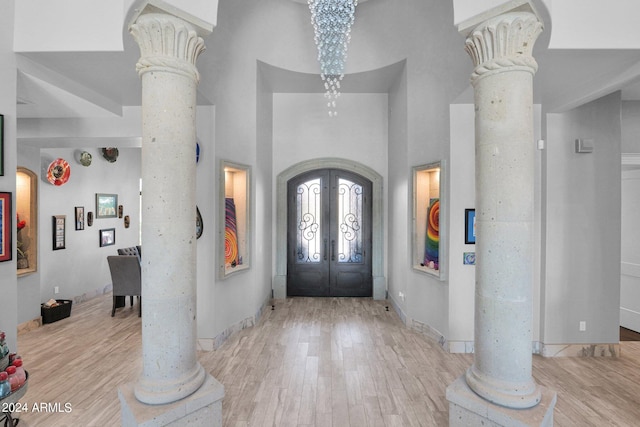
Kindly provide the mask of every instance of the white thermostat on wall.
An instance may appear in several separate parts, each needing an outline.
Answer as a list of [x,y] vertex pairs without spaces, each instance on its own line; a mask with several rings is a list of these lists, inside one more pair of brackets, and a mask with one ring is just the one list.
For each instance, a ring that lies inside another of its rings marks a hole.
[[591,139],[576,139],[575,142],[575,152],[578,153],[592,153],[594,149],[594,141]]

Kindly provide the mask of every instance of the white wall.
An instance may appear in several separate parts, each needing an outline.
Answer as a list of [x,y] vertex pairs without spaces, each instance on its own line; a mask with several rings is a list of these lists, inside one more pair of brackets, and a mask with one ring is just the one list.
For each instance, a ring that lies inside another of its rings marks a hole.
[[[617,343],[619,338],[620,268],[621,199],[620,94],[615,93],[565,113],[547,115],[547,148],[545,152],[546,172],[545,248],[544,259],[546,267],[544,281],[542,313],[544,325],[542,340],[546,344],[589,343]],[[578,154],[573,151],[575,138],[593,139],[595,147],[592,154]],[[579,332],[579,321],[586,321],[586,332]]]
[[475,207],[475,109],[473,104],[450,105],[451,117],[451,148],[449,167],[450,193],[455,196],[451,196],[451,218],[449,250],[449,334],[448,339],[451,351],[460,352],[469,352],[464,343],[473,342],[474,336],[475,272],[475,265],[464,265],[463,258],[465,252],[475,252],[475,245],[464,243],[465,232],[464,227],[465,219],[464,214],[466,209]]
[[621,247],[620,319],[620,325],[631,330],[640,331],[640,228],[638,224],[638,212],[640,212],[640,169],[636,168],[622,171],[622,190],[621,226],[622,230]]
[[[640,171],[637,166],[623,167],[622,174],[622,212],[621,263],[620,322],[621,326],[640,332],[640,228],[637,221],[637,215],[640,210]],[[640,101],[622,101],[622,153],[640,153]]]
[[[15,205],[16,171],[16,98],[17,76],[15,56],[12,51],[13,33],[13,13],[15,2],[8,0],[0,0],[0,49],[0,114],[4,114],[4,176],[0,176],[0,191],[12,193]],[[0,313],[0,330],[6,331],[8,347],[13,350],[17,349],[16,329],[18,308],[17,301],[16,250],[12,246],[12,260],[0,263],[0,291],[2,298]],[[16,242],[16,231],[11,229],[12,242]],[[12,212],[8,213],[14,219],[15,206],[13,206]],[[15,228],[15,220],[10,221]]]
[[[640,4],[635,0],[612,0],[605,2],[597,0],[547,0],[553,24],[553,29],[549,45],[550,49],[636,49],[640,47],[640,31],[635,18],[640,12]],[[602,32],[594,29],[607,29]]]
[[[110,255],[117,255],[117,248],[133,246],[139,244],[139,206],[140,148],[119,148],[119,156],[116,162],[110,163],[102,157],[99,149],[87,149],[94,159],[89,167],[84,167],[75,160],[79,149],[58,148],[40,150],[41,170],[46,168],[50,162],[58,158],[67,159],[71,168],[70,180],[62,186],[54,186],[41,177],[39,184],[39,268],[41,280],[40,289],[41,303],[51,298],[74,299],[78,302],[101,294],[112,283],[106,257]],[[126,229],[122,218],[96,218],[95,193],[109,193],[118,195],[118,204],[123,206],[125,215],[130,215],[131,225]],[[53,215],[66,215],[66,249],[52,250],[52,219]],[[85,229],[76,232],[74,222],[74,206],[84,206],[86,214],[93,211],[94,219],[92,227],[85,222]],[[99,229],[115,228],[115,245],[99,247]],[[59,286],[59,294],[54,294],[54,286]]]
[[[21,0],[15,3],[15,34],[14,47],[16,52],[60,52],[123,51],[122,35],[125,22],[125,16],[133,5],[141,2],[136,0]],[[168,3],[209,23],[215,25],[217,18],[217,0],[164,0]]]
[[81,0],[20,0],[15,3],[15,36],[14,47],[17,52],[52,51],[122,51],[123,47],[122,39],[123,17],[124,19],[123,1]]
[[[450,140],[449,104],[468,87],[472,64],[464,50],[464,41],[451,24],[453,17],[452,5],[448,2],[426,2],[411,0],[405,6],[406,20],[398,24],[406,30],[402,41],[407,56],[406,69],[406,148],[396,146],[395,135],[390,135],[390,151],[398,149],[402,153],[395,163],[390,162],[389,199],[390,218],[389,241],[389,286],[405,287],[406,301],[400,301],[396,292],[389,294],[405,312],[409,323],[412,319],[447,337],[449,333],[449,306],[450,291],[447,279],[443,281],[411,269],[411,225],[412,205],[410,193],[411,189],[411,167],[444,160],[448,165]],[[444,243],[453,223],[454,213],[441,203],[441,215],[450,215],[441,219],[441,240],[443,244],[441,255],[444,259],[450,259]],[[459,196],[449,190],[446,182],[442,185],[450,200]],[[409,20],[418,17],[422,21],[422,25],[411,24]],[[397,4],[388,4],[394,8],[398,8]]]
[[622,107],[621,118],[622,122],[621,129],[621,149],[622,153],[640,153],[640,101],[622,101]]
[[[389,237],[385,240],[386,254],[385,260],[402,249],[410,240],[403,240],[402,235],[410,236],[408,217],[404,206],[407,202],[404,198],[409,196],[407,172],[395,165],[408,165],[408,133],[407,124],[408,120],[407,81],[406,62],[402,72],[395,80],[389,90],[389,140],[387,156],[390,167],[388,171],[388,181],[385,186],[385,198],[387,202]],[[400,292],[407,294],[407,279],[408,269],[389,265],[387,283],[388,297],[394,305],[403,321],[407,321],[406,304],[399,297]],[[394,238],[391,233],[400,233],[400,238]],[[411,264],[407,259],[407,266]]]
[[213,308],[215,299],[215,278],[217,273],[219,233],[217,209],[218,179],[219,166],[216,161],[214,132],[215,122],[215,107],[201,107],[197,108],[196,124],[198,141],[200,145],[200,158],[196,167],[196,204],[203,219],[203,231],[201,236],[197,241],[197,331],[198,337],[215,338],[215,317]]
[[315,158],[332,157],[355,160],[373,169],[386,179],[387,161],[386,157],[388,133],[387,124],[387,94],[344,94],[339,98],[337,106],[338,117],[329,117],[325,97],[321,94],[273,94],[273,161],[274,177],[287,168],[297,163]]
[[[101,293],[112,283],[105,256],[116,254],[116,248],[138,244],[139,224],[138,200],[140,169],[140,107],[124,107],[122,117],[86,119],[19,119],[18,124],[18,163],[39,175],[38,186],[39,242],[38,269],[35,273],[21,277],[18,282],[19,307],[18,324],[40,317],[40,304],[50,298],[67,299],[81,301]],[[75,206],[85,206],[85,212],[95,212],[95,196],[96,192],[117,193],[127,215],[132,219],[130,229],[124,229],[123,219],[95,219],[92,227],[85,226],[84,231],[75,231],[73,220]],[[59,187],[52,186],[43,174],[50,162],[59,157],[64,158],[71,165],[71,177],[67,183]],[[51,215],[67,215],[67,249],[56,251],[52,250]],[[98,229],[116,227],[116,245],[100,248],[98,244]],[[104,146],[114,146],[119,148],[121,154],[116,163],[108,163],[101,155],[99,148]],[[84,149],[93,155],[92,166],[84,167],[77,160],[77,154]],[[55,286],[59,287],[60,294],[52,293]]]

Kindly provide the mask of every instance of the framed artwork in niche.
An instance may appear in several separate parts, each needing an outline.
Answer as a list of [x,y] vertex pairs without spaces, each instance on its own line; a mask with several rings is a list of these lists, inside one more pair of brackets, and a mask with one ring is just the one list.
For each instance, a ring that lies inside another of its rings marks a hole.
[[8,192],[0,192],[0,261],[7,261],[12,259],[12,193]]
[[118,198],[117,194],[96,193],[96,213],[95,218],[117,218],[118,214]]
[[236,272],[247,270],[250,266],[250,251],[249,244],[251,240],[249,223],[251,223],[250,214],[250,187],[251,179],[249,166],[222,161],[220,183],[220,205],[223,210],[220,213],[220,258],[219,262],[220,268],[220,276],[224,278]]
[[53,250],[65,249],[65,229],[66,215],[56,215],[52,217],[52,236]]
[[444,161],[432,163],[413,167],[412,171],[413,179],[413,189],[412,193],[413,209],[412,265],[415,270],[435,276],[443,281],[443,242],[441,230],[445,230],[440,221],[446,217],[440,214],[444,204],[443,195],[441,191],[441,179],[444,175]]
[[19,277],[37,271],[38,261],[38,199],[37,190],[40,177],[34,172],[26,168],[18,166],[16,170],[16,179],[15,208],[17,224],[16,246],[17,258],[17,273]]

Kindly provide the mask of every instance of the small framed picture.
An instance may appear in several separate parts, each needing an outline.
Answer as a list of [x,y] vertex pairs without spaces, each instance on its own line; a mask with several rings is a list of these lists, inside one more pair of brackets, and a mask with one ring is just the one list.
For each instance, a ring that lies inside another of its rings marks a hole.
[[476,263],[476,256],[475,252],[464,252],[463,255],[463,264],[466,265],[475,265]]
[[12,230],[13,232],[12,223],[12,193],[8,192],[0,192],[0,261],[8,261],[12,259]]
[[76,207],[75,208],[75,230],[84,230],[85,226],[85,220],[84,207],[80,206]]
[[66,215],[56,215],[52,217],[52,236],[53,250],[65,249],[65,229]]
[[118,213],[117,209],[118,205],[118,198],[117,194],[112,194],[96,193],[96,213],[95,218],[117,218]]
[[108,246],[116,244],[115,243],[115,228],[110,228],[108,229],[102,229],[99,231],[100,235],[100,247]]
[[475,213],[475,209],[465,209],[465,244],[476,244],[476,228]]

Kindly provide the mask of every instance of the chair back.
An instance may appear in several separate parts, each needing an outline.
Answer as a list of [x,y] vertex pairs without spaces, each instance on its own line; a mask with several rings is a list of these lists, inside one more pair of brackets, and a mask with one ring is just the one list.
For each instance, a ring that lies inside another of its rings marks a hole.
[[139,261],[141,260],[141,247],[142,246],[138,245],[137,246],[127,247],[117,249],[118,255],[134,255],[138,257]]
[[141,296],[141,271],[139,261],[137,255],[118,255],[107,257],[111,274],[113,289],[113,296]]

